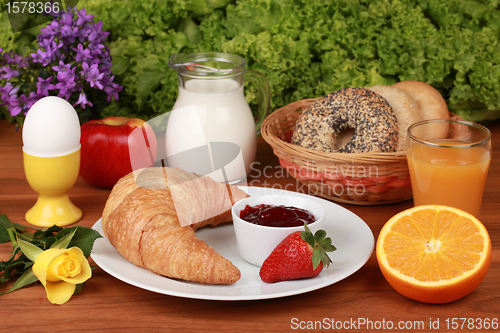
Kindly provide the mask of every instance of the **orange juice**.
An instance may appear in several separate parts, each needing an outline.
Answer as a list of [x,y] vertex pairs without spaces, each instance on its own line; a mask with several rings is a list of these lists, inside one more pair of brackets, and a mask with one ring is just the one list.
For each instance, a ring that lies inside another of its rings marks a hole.
[[[412,189],[415,205],[434,204],[448,205],[467,211],[475,216],[479,216],[484,187],[491,157],[490,152],[487,145],[472,146],[459,148],[455,145],[470,145],[470,143],[457,140],[430,140],[431,143],[439,144],[441,147],[420,143],[416,143],[408,147],[407,154],[408,163],[412,185]],[[456,146],[454,147],[442,147],[443,146]]]

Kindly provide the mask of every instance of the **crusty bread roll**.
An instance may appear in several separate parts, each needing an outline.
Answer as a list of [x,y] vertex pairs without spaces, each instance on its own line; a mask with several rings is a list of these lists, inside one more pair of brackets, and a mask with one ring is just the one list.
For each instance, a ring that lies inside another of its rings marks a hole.
[[102,225],[105,236],[123,257],[137,266],[145,268],[155,273],[173,278],[208,284],[233,284],[241,277],[239,269],[209,246],[196,237],[195,230],[206,225],[212,226],[232,220],[231,211],[232,204],[248,195],[236,187],[219,183],[206,176],[202,177],[176,168],[157,168],[153,167],[135,171],[120,179],[111,191],[103,212]]
[[368,88],[383,97],[389,104],[392,108],[396,116],[398,123],[399,140],[398,144],[397,151],[404,151],[406,148],[407,134],[407,130],[410,125],[416,122],[423,120],[418,108],[413,99],[405,92],[396,88],[390,86],[376,85]]
[[[469,126],[458,123],[450,123],[449,128],[448,134],[447,138],[466,142],[472,142],[472,134]],[[450,115],[450,119],[453,120],[463,120],[460,116],[456,115],[452,114],[454,115]]]
[[[408,80],[406,81],[402,81],[392,85],[392,87],[402,90],[410,96],[415,102],[419,109],[423,120],[436,119],[449,119],[449,111],[446,102],[440,93],[432,86],[424,82],[413,80]],[[436,139],[445,138],[448,132],[448,126],[444,122],[439,124],[435,124],[432,128],[427,130],[427,139]]]

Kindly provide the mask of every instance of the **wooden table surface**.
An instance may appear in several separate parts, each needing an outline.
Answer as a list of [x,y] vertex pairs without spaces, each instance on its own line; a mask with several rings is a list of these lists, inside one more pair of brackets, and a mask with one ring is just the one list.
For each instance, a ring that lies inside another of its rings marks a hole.
[[[482,331],[476,327],[468,327],[461,318],[480,318],[481,322],[498,323],[488,331],[499,331],[500,301],[500,121],[487,125],[492,132],[493,157],[487,181],[480,218],[489,231],[493,245],[492,262],[486,277],[477,289],[464,298],[452,303],[439,305],[424,304],[406,298],[398,293],[388,284],[379,270],[374,252],[366,264],[354,274],[335,284],[304,294],[268,300],[236,301],[199,300],[159,294],[130,285],[115,278],[98,268],[94,270],[92,278],[86,282],[82,292],[62,306],[53,305],[47,300],[45,290],[39,283],[0,297],[0,331],[18,332],[31,331],[45,332],[102,331],[181,331],[226,332],[295,331],[313,327],[329,330],[339,327],[341,331],[381,331],[392,326],[395,331],[451,331],[453,322],[459,327],[455,331]],[[27,225],[23,215],[35,203],[37,195],[29,186],[25,177],[22,158],[22,132],[3,119],[0,123],[0,214],[6,214],[14,222]],[[284,188],[303,191],[294,179],[284,175],[269,145],[259,137],[256,169],[249,176],[248,183],[253,186]],[[110,190],[91,186],[79,177],[69,194],[71,199],[85,213],[78,225],[90,227],[99,219]],[[373,206],[342,205],[363,219],[371,229],[376,240],[384,223],[395,214],[413,205],[412,200],[399,203]],[[0,259],[5,261],[11,249],[10,244],[1,244]],[[6,290],[4,285],[0,291]]]

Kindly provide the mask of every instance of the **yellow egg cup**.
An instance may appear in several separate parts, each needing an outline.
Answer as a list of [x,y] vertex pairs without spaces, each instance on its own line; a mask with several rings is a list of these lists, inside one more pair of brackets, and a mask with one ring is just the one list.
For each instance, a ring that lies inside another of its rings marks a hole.
[[23,149],[24,166],[26,177],[30,186],[39,194],[36,204],[26,213],[25,217],[26,221],[33,225],[41,227],[49,227],[55,225],[60,226],[64,226],[72,224],[80,220],[82,216],[82,211],[71,202],[67,194],[68,191],[72,188],[76,181],[79,173],[81,152],[80,154],[80,148],[75,151],[66,155],[51,157],[43,157],[27,154]]

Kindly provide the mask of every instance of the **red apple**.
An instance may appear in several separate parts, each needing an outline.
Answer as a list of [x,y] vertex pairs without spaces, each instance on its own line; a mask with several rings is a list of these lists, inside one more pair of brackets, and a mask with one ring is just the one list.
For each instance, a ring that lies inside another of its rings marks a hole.
[[141,119],[124,117],[110,117],[100,120],[91,120],[81,125],[81,155],[80,176],[89,183],[96,186],[109,188],[113,187],[120,178],[137,169],[153,165],[156,159],[157,143],[154,131],[148,123]]

